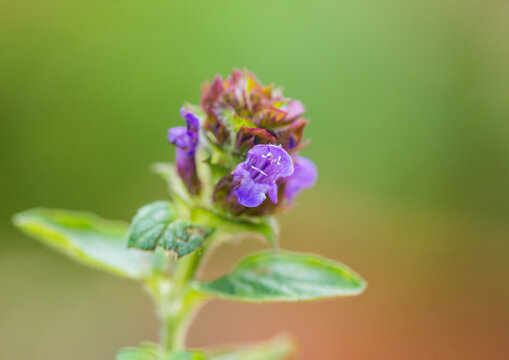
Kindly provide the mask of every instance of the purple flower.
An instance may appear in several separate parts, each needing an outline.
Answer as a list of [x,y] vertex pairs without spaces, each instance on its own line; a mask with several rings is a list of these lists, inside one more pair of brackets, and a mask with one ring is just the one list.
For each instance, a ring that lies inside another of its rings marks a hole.
[[199,120],[197,116],[181,107],[181,115],[186,122],[187,127],[176,127],[168,129],[168,140],[177,147],[176,152],[176,160],[177,172],[183,180],[190,193],[195,194],[199,193],[200,185],[196,169],[195,154],[198,143],[199,124]]
[[286,182],[285,193],[285,198],[291,202],[295,197],[299,193],[303,190],[311,187],[315,184],[317,177],[317,169],[314,163],[310,159],[303,157],[297,157],[297,158],[294,164],[294,171],[292,175],[288,178]]
[[277,203],[277,196],[278,190],[276,182],[278,179],[290,176],[294,171],[293,162],[290,156],[282,147],[273,145],[257,145],[248,151],[246,161],[238,164],[232,174],[236,180],[240,181],[239,185],[235,188],[238,202],[242,205],[248,207],[258,207],[266,198],[267,192],[269,197],[273,203]]

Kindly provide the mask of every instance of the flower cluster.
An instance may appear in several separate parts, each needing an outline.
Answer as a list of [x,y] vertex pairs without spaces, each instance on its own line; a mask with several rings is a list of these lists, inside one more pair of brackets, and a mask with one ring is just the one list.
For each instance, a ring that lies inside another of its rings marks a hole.
[[[218,75],[212,83],[204,84],[202,90],[201,109],[182,109],[181,114],[188,126],[170,128],[168,140],[177,147],[176,158],[177,171],[190,193],[198,196],[203,186],[213,186],[213,203],[232,214],[260,215],[274,213],[283,210],[293,203],[295,196],[301,191],[314,185],[317,175],[316,167],[311,160],[298,155],[299,151],[309,142],[303,140],[303,130],[308,121],[302,117],[305,107],[298,101],[285,98],[279,89],[270,86],[263,86],[254,75],[246,71],[235,70],[225,81]],[[204,184],[204,180],[199,178],[197,168],[198,162],[209,164],[213,174],[207,181],[212,184]],[[204,159],[197,159],[197,152],[203,148]]]

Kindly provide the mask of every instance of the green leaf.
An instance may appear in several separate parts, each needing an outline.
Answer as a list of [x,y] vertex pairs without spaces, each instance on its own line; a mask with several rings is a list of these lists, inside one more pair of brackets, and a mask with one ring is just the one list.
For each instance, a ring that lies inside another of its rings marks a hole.
[[288,359],[295,354],[295,343],[290,337],[284,336],[280,336],[265,342],[238,349],[228,349],[211,351],[207,352],[211,360],[283,360]]
[[144,250],[153,250],[174,218],[174,213],[171,204],[165,201],[156,201],[140,208],[137,212],[133,219],[129,229],[128,242],[128,247],[133,247]]
[[357,295],[365,289],[365,283],[360,276],[344,265],[312,254],[304,254],[280,251],[266,251],[247,256],[236,265],[232,272],[208,283],[198,283],[195,288],[199,291],[232,300],[253,302],[293,301],[313,300],[317,299],[340,296]]
[[187,254],[202,246],[206,238],[212,231],[209,229],[192,224],[191,222],[175,219],[174,210],[170,202],[162,201],[157,201],[141,207],[135,216],[129,229],[128,242],[128,247],[133,247],[144,250],[154,250],[157,246],[176,253],[179,258]]
[[[117,351],[116,355],[115,360],[154,360],[158,359],[158,353],[159,349],[156,344],[150,343],[143,343],[137,347],[131,347],[123,349]],[[180,350],[171,353],[164,358],[167,360],[206,360],[208,359],[205,354],[199,351],[184,350]]]
[[192,252],[196,249],[202,246],[206,238],[211,232],[211,231],[199,226],[194,225],[187,221],[177,220],[169,225],[162,237],[160,244],[164,249],[174,251],[178,257],[181,257]]
[[204,353],[197,351],[188,351],[180,350],[182,351],[177,351],[170,354],[167,360],[206,360],[208,359]]
[[260,236],[268,242],[272,246],[276,248],[278,247],[277,242],[279,231],[276,220],[272,217],[261,218],[254,221],[235,219],[224,216],[203,208],[194,208],[191,215],[193,223],[199,224],[212,227],[216,229],[215,236],[228,240],[228,238],[238,238],[239,236],[246,235]]
[[115,360],[156,360],[158,350],[156,345],[151,343],[143,343],[138,347],[134,347],[122,349],[117,351],[115,358]]
[[141,279],[150,278],[155,258],[153,254],[140,252],[134,249],[127,249],[126,244],[127,224],[123,222],[105,220],[89,212],[79,212],[53,209],[35,208],[15,215],[12,220],[16,226],[28,234],[48,245],[61,251],[79,262],[107,270],[117,274],[132,278]]

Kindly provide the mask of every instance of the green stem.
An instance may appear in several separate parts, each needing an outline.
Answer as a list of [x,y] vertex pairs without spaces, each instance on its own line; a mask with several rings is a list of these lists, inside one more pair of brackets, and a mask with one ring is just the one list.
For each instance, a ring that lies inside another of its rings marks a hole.
[[154,279],[147,284],[148,289],[154,300],[156,306],[161,328],[160,333],[159,360],[164,360],[173,351],[181,349],[184,347],[185,338],[189,323],[192,316],[204,299],[203,296],[199,296],[192,290],[191,285],[204,252],[203,248],[178,260],[177,265],[172,277],[166,275],[162,275]]

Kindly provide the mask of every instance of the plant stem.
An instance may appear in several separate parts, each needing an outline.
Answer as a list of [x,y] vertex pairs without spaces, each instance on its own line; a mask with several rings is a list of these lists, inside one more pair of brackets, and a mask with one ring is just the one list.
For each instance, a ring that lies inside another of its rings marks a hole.
[[[165,356],[175,350],[181,349],[183,347],[187,328],[187,321],[190,315],[181,311],[176,311],[168,314],[163,314],[160,319],[161,323],[160,346],[161,357],[163,360]],[[178,299],[176,302],[182,303],[184,299]]]
[[154,279],[147,283],[147,287],[154,300],[160,322],[160,331],[159,360],[164,360],[173,351],[178,350],[183,348],[187,329],[193,314],[197,308],[203,301],[205,297],[197,295],[190,286],[203,255],[205,249],[200,249],[178,260],[176,268],[172,276],[162,275]]

